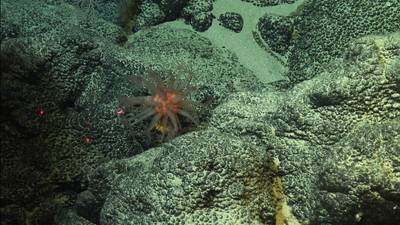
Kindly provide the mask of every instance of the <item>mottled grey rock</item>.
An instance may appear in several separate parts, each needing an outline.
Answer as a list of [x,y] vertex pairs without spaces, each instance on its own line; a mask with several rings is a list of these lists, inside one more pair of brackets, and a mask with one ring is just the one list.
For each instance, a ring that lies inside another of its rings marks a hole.
[[71,6],[75,7],[79,10],[77,14],[84,19],[89,20],[95,19],[99,17],[107,21],[115,24],[119,23],[118,19],[119,19],[121,11],[119,9],[122,3],[134,1],[135,0],[39,0],[45,2],[51,5],[69,4]]
[[[260,220],[259,215],[264,211],[275,211],[271,203],[267,187],[271,185],[268,173],[268,162],[264,149],[245,143],[240,140],[212,129],[205,131],[192,133],[178,138],[167,144],[151,150],[135,158],[110,163],[101,167],[92,178],[94,190],[107,191],[96,194],[103,197],[105,202],[101,212],[101,224],[155,224],[159,223],[174,224],[180,224],[184,221],[199,224],[254,224]],[[104,186],[104,178],[108,181]],[[111,188],[100,188],[109,186]]]
[[293,28],[293,19],[289,17],[269,15],[267,14],[259,19],[257,26],[259,31],[262,38],[268,45],[272,50],[280,54],[284,55],[287,53],[292,42]]
[[[342,59],[332,63],[329,72],[302,83],[287,91],[276,90],[271,87],[256,93],[249,91],[234,93],[214,110],[207,130],[193,132],[177,138],[168,143],[126,160],[120,160],[100,166],[91,177],[90,192],[105,205],[101,206],[100,221],[105,224],[123,224],[129,221],[140,221],[144,224],[152,224],[162,221],[172,224],[179,224],[188,221],[204,224],[229,224],[235,221],[240,224],[249,224],[261,221],[266,224],[274,224],[276,214],[283,213],[283,219],[296,223],[323,224],[354,224],[361,218],[364,224],[391,224],[398,219],[397,206],[399,202],[398,188],[400,177],[398,170],[399,142],[399,123],[393,120],[400,116],[399,85],[400,33],[390,35],[365,37],[350,44]],[[282,205],[289,209],[285,214],[279,210],[277,199],[286,199]],[[240,182],[242,177],[251,177],[252,185]],[[245,196],[249,204],[244,205],[237,204]],[[282,189],[277,188],[276,181],[280,177]],[[282,190],[281,195],[276,196],[277,190]],[[355,170],[348,170],[348,163]],[[244,195],[244,190],[253,190]],[[255,212],[259,217],[253,217]]]
[[388,224],[395,225],[400,219],[400,210],[398,206],[400,202],[400,131],[400,124],[399,120],[388,120],[381,123],[376,123],[370,122],[360,123],[339,142],[332,147],[333,151],[330,157],[323,166],[323,171],[320,176],[321,202],[322,207],[317,214],[321,224],[355,224],[358,216],[359,220],[370,224]]
[[161,9],[159,5],[154,2],[150,1],[143,1],[140,7],[140,13],[137,18],[135,24],[134,28],[136,31],[145,28],[159,24],[165,21],[166,16],[164,12]]
[[[270,89],[259,93],[245,92],[231,95],[230,100],[215,109],[211,121],[213,126],[224,132],[233,134],[257,146],[265,146],[270,158],[279,159],[285,194],[288,198],[288,204],[299,221],[311,224],[354,224],[359,216],[365,224],[395,224],[399,214],[396,206],[400,203],[398,189],[400,178],[398,160],[400,154],[398,122],[393,121],[400,117],[400,33],[394,35],[365,37],[350,43],[342,59],[331,63],[328,71],[285,92]],[[349,170],[348,163],[352,166],[357,170]],[[388,173],[385,179],[383,173]]]
[[[314,139],[320,141],[320,147],[313,145],[314,151],[322,153],[323,149],[327,149],[326,156],[321,155],[314,159],[323,158],[331,158],[332,154],[339,149],[346,146],[333,145],[354,131],[356,127],[366,123],[371,123],[371,132],[379,128],[379,124],[397,118],[400,114],[398,76],[400,69],[399,65],[400,47],[399,33],[388,37],[369,37],[358,40],[352,43],[346,53],[347,57],[341,63],[333,63],[329,70],[314,80],[314,86],[312,93],[308,94],[311,104],[319,113],[313,115],[306,112],[300,114],[296,127],[307,127],[316,123],[319,131],[314,131],[312,135],[300,131],[294,132],[299,134],[302,140]],[[389,220],[395,221],[391,211],[382,212],[374,208],[360,210],[364,213],[372,216],[367,224],[375,224],[372,217],[379,218],[385,217]],[[318,211],[314,222],[318,224],[332,220],[346,224],[351,216],[342,218],[333,213],[326,217],[318,217]],[[324,196],[312,194],[315,198],[310,206],[320,209],[324,208]],[[303,207],[293,206],[298,214],[304,213],[310,210]],[[331,200],[329,207],[335,208],[335,204],[340,206],[342,201],[338,198],[336,202]],[[354,204],[343,206],[347,210],[354,212]],[[287,126],[286,131],[293,130],[293,126],[284,122],[283,126]],[[308,118],[319,118],[320,122],[307,122]],[[358,196],[358,202],[366,203],[362,196]],[[320,180],[316,180],[317,189],[321,189]],[[292,201],[300,203],[304,200],[300,198]],[[328,187],[323,187],[320,193],[324,193]],[[352,215],[353,223],[358,212]],[[396,133],[396,127],[388,128]],[[373,151],[374,149],[365,148],[364,151]],[[293,176],[292,184],[298,179]],[[299,110],[292,110],[295,116]],[[393,142],[396,136],[393,136],[389,142]],[[384,204],[390,204],[390,197]],[[349,198],[351,193],[343,197]],[[343,163],[337,160],[335,164]],[[362,138],[358,142],[365,142]],[[314,192],[311,187],[310,193]],[[315,166],[321,165],[317,162]],[[301,114],[309,116],[300,116]]]
[[243,27],[243,20],[242,16],[238,13],[232,12],[227,12],[220,15],[218,21],[219,19],[220,25],[221,25],[237,33],[241,31]]
[[[211,12],[213,3],[213,0],[130,0],[64,0],[67,2],[79,8],[84,12],[81,15],[85,18],[100,17],[110,22],[124,26],[128,24],[121,24],[121,18],[124,18],[122,23],[131,23],[133,31],[136,32],[165,22],[174,20],[183,17],[187,23],[191,24],[196,31],[205,31],[210,27],[214,18]],[[133,4],[138,6],[138,14],[125,9]]]
[[[126,37],[119,27],[94,15],[89,19],[82,17],[80,9],[67,4],[45,4],[52,1],[18,1],[2,0],[1,5],[1,25],[6,28],[1,34],[1,146],[1,198],[4,203],[0,209],[2,222],[8,224],[52,224],[54,214],[60,224],[125,224],[129,222],[140,224],[166,223],[171,224],[193,223],[198,224],[274,224],[276,218],[315,225],[341,224],[352,225],[360,221],[364,225],[389,224],[398,220],[399,192],[399,164],[400,70],[400,38],[398,33],[385,36],[369,36],[349,42],[347,50],[337,54],[344,57],[330,61],[323,72],[313,71],[318,75],[287,90],[260,86],[250,71],[240,66],[235,56],[226,50],[215,48],[209,40],[191,31],[171,28],[166,25],[140,31],[126,42]],[[142,130],[146,123],[132,128],[124,126],[116,111],[119,106],[117,99],[120,95],[142,95],[145,91],[127,84],[127,76],[142,74],[148,69],[172,70],[181,64],[189,65],[194,75],[192,82],[199,88],[192,98],[203,103],[201,124],[190,132],[155,148],[156,142],[146,143]],[[76,209],[63,214],[57,209],[66,207]]]
[[137,19],[137,27],[139,30],[143,28],[147,28],[165,22],[174,20],[180,17],[184,18],[187,23],[191,25],[197,31],[204,31],[208,29],[211,25],[214,17],[211,13],[213,2],[212,0],[163,0],[159,1],[155,0],[144,0],[140,7],[140,12]]
[[289,67],[289,79],[293,82],[299,82],[310,78],[326,70],[325,65],[329,62],[341,56],[342,51],[347,48],[350,42],[355,39],[367,35],[374,35],[400,31],[400,13],[400,5],[398,0],[382,1],[375,1],[365,0],[355,1],[339,0],[335,1],[327,0],[315,0],[304,3],[300,8],[299,16],[295,21],[295,26],[294,30],[296,38],[294,38],[294,46],[288,59]]
[[79,216],[72,210],[59,210],[54,218],[54,225],[95,225],[95,223],[93,223]]
[[[173,29],[168,26],[161,26],[163,27],[152,28],[143,31],[133,38],[126,44],[129,52],[140,52],[141,54],[134,54],[135,59],[147,62],[151,62],[153,69],[159,71],[163,69],[175,70],[178,64],[189,68],[193,74],[192,81],[199,89],[193,96],[201,101],[214,102],[220,102],[225,97],[236,90],[260,88],[261,84],[253,82],[255,78],[251,72],[237,64],[237,60],[236,56],[227,50],[215,48],[211,41],[199,35],[195,32],[184,29]],[[127,87],[132,87],[128,84],[123,85]]]
[[[78,10],[65,4],[55,6],[46,4],[41,1],[6,1],[1,1],[2,23],[18,32],[6,32],[1,41],[1,106],[2,110],[1,133],[1,159],[8,163],[1,163],[1,200],[10,204],[2,206],[1,217],[13,224],[19,224],[19,220],[29,221],[33,218],[40,224],[50,224],[56,207],[69,205],[75,197],[73,193],[80,190],[84,185],[83,171],[88,171],[104,159],[101,148],[95,149],[82,141],[86,131],[81,130],[82,118],[77,119],[73,127],[68,126],[68,115],[78,113],[75,103],[94,73],[108,73],[101,65],[108,65],[101,58],[109,52],[101,47],[106,43],[114,46],[124,35],[120,28],[102,20],[92,21],[79,21]],[[9,213],[8,208],[20,208]],[[63,189],[67,186],[70,190]]]
[[77,195],[77,198],[73,208],[74,208],[75,212],[74,213],[98,225],[99,221],[100,210],[103,203],[101,199],[100,199],[91,192],[87,190],[85,190]]
[[208,106],[203,108],[202,114],[205,118],[211,109],[230,93],[240,89],[254,88],[258,84],[253,84],[254,77],[250,71],[239,66],[234,55],[225,50],[218,50],[206,39],[189,30],[177,30],[166,27],[150,29],[131,39],[124,48],[120,45],[128,40],[120,27],[93,14],[88,18],[83,17],[79,7],[74,7],[68,4],[47,4],[43,1],[33,1],[25,0],[17,1],[3,0],[1,4],[1,25],[7,29],[2,33],[1,52],[1,135],[1,200],[8,203],[0,208],[1,217],[11,224],[18,224],[29,219],[27,215],[44,224],[50,224],[57,207],[68,207],[73,205],[77,194],[85,189],[87,182],[87,174],[101,163],[114,159],[119,159],[135,155],[155,144],[154,140],[149,140],[143,133],[144,123],[132,128],[123,125],[123,119],[116,113],[120,106],[118,100],[121,95],[141,95],[144,90],[131,86],[126,78],[134,74],[141,75],[149,68],[159,70],[176,68],[179,64],[194,65],[192,69],[194,74],[193,82],[199,88],[194,98]]
[[192,0],[188,2],[188,4],[183,8],[182,13],[182,17],[190,24],[191,24],[196,31],[204,31],[208,29],[211,25],[214,17],[211,12],[213,8],[213,1],[211,0]]
[[290,4],[295,2],[297,0],[241,0],[243,1],[252,3],[253,5],[261,7],[270,6],[281,4]]
[[156,25],[165,22],[170,21],[183,17],[187,23],[191,24],[193,28],[197,31],[204,31],[208,29],[211,25],[214,17],[211,13],[212,7],[212,0],[182,0],[178,1],[174,0],[164,0],[160,1],[152,0],[144,0],[141,4],[140,8],[140,12],[137,18],[137,22],[136,27],[138,30]]

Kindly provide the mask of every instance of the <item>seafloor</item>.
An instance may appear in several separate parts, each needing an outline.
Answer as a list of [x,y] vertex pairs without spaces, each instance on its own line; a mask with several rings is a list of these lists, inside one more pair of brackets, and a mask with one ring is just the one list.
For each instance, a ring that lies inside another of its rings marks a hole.
[[0,225],[358,225],[400,225],[400,32],[400,0],[130,0],[1,0],[1,96]]

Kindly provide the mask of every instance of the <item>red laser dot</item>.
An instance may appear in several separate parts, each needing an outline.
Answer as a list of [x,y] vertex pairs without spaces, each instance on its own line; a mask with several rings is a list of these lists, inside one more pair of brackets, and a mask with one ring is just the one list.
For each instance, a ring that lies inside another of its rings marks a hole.
[[37,115],[41,117],[45,115],[47,113],[41,108],[39,108],[36,112]]
[[87,136],[84,136],[83,140],[85,144],[91,144],[93,141],[93,137],[89,135],[85,135]]
[[119,109],[118,108],[116,112],[117,116],[123,116],[125,113],[124,109],[120,108]]

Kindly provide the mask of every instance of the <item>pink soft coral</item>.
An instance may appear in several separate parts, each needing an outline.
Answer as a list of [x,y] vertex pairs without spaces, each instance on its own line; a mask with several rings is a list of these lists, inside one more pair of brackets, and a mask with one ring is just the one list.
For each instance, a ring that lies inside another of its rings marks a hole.
[[193,102],[186,97],[195,89],[192,86],[188,85],[188,81],[184,83],[183,80],[179,79],[172,73],[168,73],[166,77],[162,79],[161,75],[153,71],[148,71],[147,77],[132,76],[129,80],[135,85],[140,85],[149,90],[151,96],[122,97],[120,100],[123,105],[127,108],[131,108],[139,105],[143,107],[143,111],[132,118],[127,118],[127,122],[132,125],[151,117],[151,121],[147,129],[147,132],[154,130],[158,131],[162,136],[162,140],[165,136],[169,139],[175,136],[181,128],[180,116],[197,125],[197,120],[194,111]]

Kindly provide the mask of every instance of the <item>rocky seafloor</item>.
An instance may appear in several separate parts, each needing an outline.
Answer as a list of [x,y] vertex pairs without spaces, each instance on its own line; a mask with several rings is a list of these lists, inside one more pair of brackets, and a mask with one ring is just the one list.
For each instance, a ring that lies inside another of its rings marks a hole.
[[[213,0],[35,0],[1,0],[1,120],[0,124],[1,158],[0,213],[1,225],[97,225],[197,224],[202,225],[397,225],[400,218],[400,26],[399,0],[376,1],[314,0],[306,1],[287,16],[267,14],[259,18],[253,41],[287,67],[286,79],[269,83],[261,82],[250,68],[242,65],[236,54],[229,49],[218,46],[201,34],[213,26],[222,26],[239,34],[246,23],[238,12],[229,12],[219,21],[220,15],[213,15]],[[120,113],[120,96],[142,96],[147,91],[131,85],[127,79],[133,75],[140,76],[150,70],[188,73],[181,67],[189,68],[192,85],[197,86],[190,99],[199,103],[196,107],[199,123],[182,123],[182,131],[173,139],[161,141],[145,133],[148,120],[128,127]],[[249,5],[266,8],[296,3],[292,1],[256,1],[243,1]],[[182,20],[189,25],[188,29],[173,27],[164,22]]]

